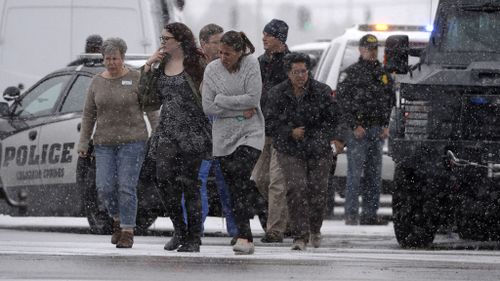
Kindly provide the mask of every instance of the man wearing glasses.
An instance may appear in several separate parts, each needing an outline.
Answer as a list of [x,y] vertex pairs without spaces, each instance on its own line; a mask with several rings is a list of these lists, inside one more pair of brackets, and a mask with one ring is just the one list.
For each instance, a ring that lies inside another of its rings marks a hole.
[[[378,39],[373,35],[369,34],[362,37],[359,42],[360,57],[358,62],[347,68],[339,77],[337,100],[341,107],[343,122],[347,128],[351,129],[347,139],[347,161],[348,166],[345,199],[345,224],[350,225],[373,225],[388,223],[378,220],[377,213],[379,202],[381,181],[382,159],[382,147],[389,134],[388,128],[391,110],[395,100],[395,96],[393,84],[390,74],[385,71],[382,64],[377,60],[378,50]],[[360,194],[362,198],[361,216],[358,214]],[[364,180],[360,182],[363,174]]]
[[342,152],[343,144],[342,137],[337,133],[338,119],[338,111],[331,95],[332,91],[328,85],[310,78],[310,60],[308,55],[300,53],[290,53],[284,57],[284,66],[288,79],[274,87],[270,89],[268,103],[269,109],[266,121],[271,133],[273,146],[277,152],[277,160],[283,172],[284,176],[290,228],[293,238],[292,250],[304,251],[309,241],[315,249],[321,245],[321,228],[325,212],[328,182],[328,177],[333,160],[332,153]]

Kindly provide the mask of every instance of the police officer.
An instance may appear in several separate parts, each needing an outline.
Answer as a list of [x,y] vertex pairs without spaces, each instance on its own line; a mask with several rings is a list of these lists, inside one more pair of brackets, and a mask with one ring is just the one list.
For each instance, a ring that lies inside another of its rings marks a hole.
[[[359,39],[359,46],[360,57],[358,62],[347,68],[339,77],[338,93],[337,97],[343,116],[344,125],[351,130],[347,138],[347,159],[348,163],[345,205],[345,224],[350,225],[362,224],[366,225],[381,224],[385,222],[378,220],[377,213],[379,205],[382,163],[382,147],[389,134],[388,126],[391,110],[395,100],[393,81],[389,73],[385,71],[382,64],[377,60],[378,48],[378,40],[374,35],[368,34]],[[358,196],[362,195],[362,210],[360,217],[358,213],[359,205]],[[362,188],[361,175],[364,175],[363,187]]]

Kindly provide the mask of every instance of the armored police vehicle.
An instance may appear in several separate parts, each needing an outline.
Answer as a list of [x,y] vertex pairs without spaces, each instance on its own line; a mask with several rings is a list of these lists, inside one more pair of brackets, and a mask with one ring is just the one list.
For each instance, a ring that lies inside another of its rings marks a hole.
[[[390,143],[392,157],[396,164],[394,180],[396,185],[393,197],[393,218],[396,237],[401,247],[425,247],[432,243],[439,226],[451,224],[463,239],[484,240],[500,240],[500,182],[495,164],[500,161],[500,43],[500,0],[441,0],[438,7],[433,29],[428,46],[422,50],[410,48],[407,36],[394,36],[387,39],[386,44],[387,67],[390,71],[406,74],[401,81],[397,106],[398,114],[391,124],[393,131]],[[420,62],[413,66],[408,66],[408,56],[420,56]],[[464,159],[477,165],[467,165],[455,159]]]

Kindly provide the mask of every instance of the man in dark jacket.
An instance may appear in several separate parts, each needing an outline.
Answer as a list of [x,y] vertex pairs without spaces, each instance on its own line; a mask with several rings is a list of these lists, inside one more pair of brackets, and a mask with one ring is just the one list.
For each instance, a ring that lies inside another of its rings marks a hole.
[[[388,137],[389,131],[388,127],[390,114],[395,98],[393,83],[390,74],[385,71],[381,63],[377,60],[378,48],[378,39],[374,36],[369,34],[362,37],[359,42],[360,60],[346,69],[339,77],[338,96],[338,102],[341,107],[345,126],[351,129],[347,142],[347,156],[348,164],[346,189],[345,216],[346,224],[351,225],[362,224],[378,224],[385,223],[378,220],[377,213],[379,203],[381,180],[382,158],[382,149],[384,141]],[[360,218],[358,214],[359,202],[358,196],[362,194],[362,211]],[[363,174],[366,186],[361,187],[361,178]]]
[[[85,53],[90,54],[99,54],[101,53],[101,49],[103,42],[102,36],[95,34],[92,35],[89,35],[86,39],[85,49]],[[74,66],[86,63],[93,61],[92,60],[88,58],[79,58],[69,63],[68,66]]]
[[310,60],[307,55],[299,53],[291,53],[285,57],[285,68],[288,76],[287,80],[272,88],[269,94],[267,118],[267,125],[272,133],[273,145],[277,152],[277,159],[285,177],[286,195],[289,214],[289,224],[294,240],[292,250],[304,250],[309,240],[315,248],[320,247],[321,237],[320,230],[322,225],[324,213],[328,183],[328,176],[333,159],[332,154],[332,148],[339,152],[343,150],[343,142],[337,133],[338,117],[338,112],[331,94],[332,90],[329,86],[309,78]]
[[[282,242],[287,224],[287,215],[284,179],[276,159],[276,153],[273,148],[269,130],[266,125],[266,139],[264,147],[252,173],[252,179],[254,180],[259,191],[267,201],[267,214],[262,211],[259,215],[262,225],[266,232],[265,236],[260,240],[264,243],[271,243]],[[264,27],[263,34],[263,42],[265,53],[258,58],[260,66],[263,85],[261,100],[261,107],[265,116],[269,93],[269,89],[287,79],[286,73],[283,67],[283,58],[289,51],[286,42],[288,31],[288,25],[283,21],[277,19],[273,19]]]

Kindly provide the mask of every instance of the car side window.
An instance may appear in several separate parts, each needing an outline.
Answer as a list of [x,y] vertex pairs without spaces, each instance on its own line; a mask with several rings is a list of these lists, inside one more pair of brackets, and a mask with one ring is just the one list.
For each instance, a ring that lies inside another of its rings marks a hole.
[[53,112],[61,94],[72,75],[61,75],[59,76],[51,77],[38,85],[25,95],[23,97],[15,108],[14,115],[21,117],[38,117],[48,115]]
[[92,78],[92,77],[80,75],[73,84],[63,104],[61,109],[61,113],[82,112],[85,100]]

